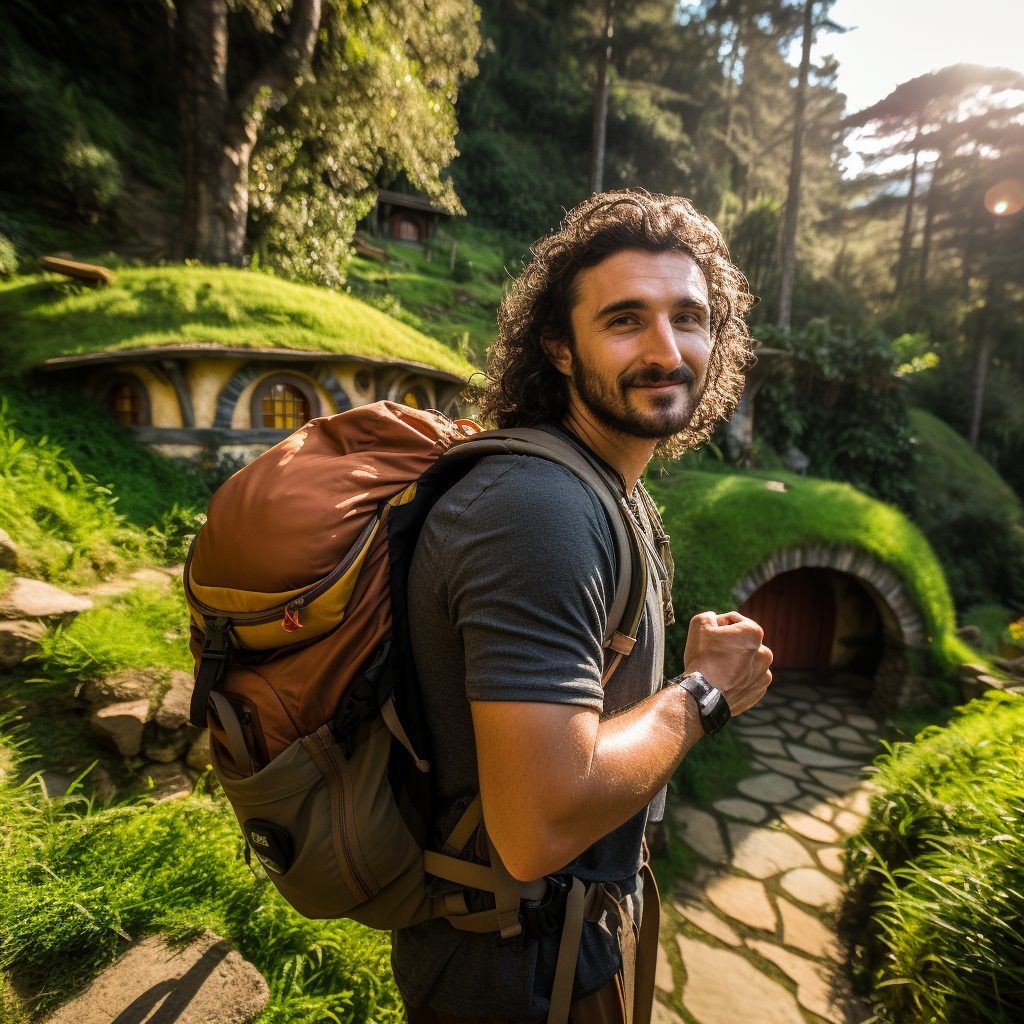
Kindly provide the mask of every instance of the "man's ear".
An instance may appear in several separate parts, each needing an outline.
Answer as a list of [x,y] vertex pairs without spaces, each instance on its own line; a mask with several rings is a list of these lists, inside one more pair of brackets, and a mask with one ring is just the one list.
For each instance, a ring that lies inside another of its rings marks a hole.
[[569,344],[563,339],[543,337],[541,343],[552,365],[561,373],[566,376],[571,376],[572,360],[572,355]]

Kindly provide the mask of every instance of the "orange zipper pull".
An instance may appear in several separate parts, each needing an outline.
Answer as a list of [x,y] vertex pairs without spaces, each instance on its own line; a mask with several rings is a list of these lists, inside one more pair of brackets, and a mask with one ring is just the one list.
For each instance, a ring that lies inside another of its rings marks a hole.
[[285,609],[285,614],[281,624],[283,629],[287,632],[293,632],[304,627],[299,620],[297,612],[293,612],[289,604]]

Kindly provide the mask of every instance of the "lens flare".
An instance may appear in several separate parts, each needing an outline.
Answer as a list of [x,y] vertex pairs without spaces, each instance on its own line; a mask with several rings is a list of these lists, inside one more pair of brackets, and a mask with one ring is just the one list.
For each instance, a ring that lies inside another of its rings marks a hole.
[[984,203],[987,210],[997,216],[1005,216],[1014,214],[1024,208],[1024,182],[1013,179],[1007,179],[991,187],[985,194]]

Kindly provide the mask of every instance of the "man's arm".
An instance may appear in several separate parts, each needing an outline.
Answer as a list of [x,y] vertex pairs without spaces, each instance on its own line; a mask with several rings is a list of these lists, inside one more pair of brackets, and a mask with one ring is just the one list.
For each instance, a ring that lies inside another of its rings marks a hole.
[[[668,686],[624,713],[602,721],[591,708],[561,704],[473,701],[472,708],[484,816],[490,837],[510,872],[523,881],[555,872],[644,808],[667,782],[687,752],[703,734],[694,698],[679,686]],[[770,683],[771,652],[763,646],[760,626],[735,612],[719,617],[707,611],[691,620],[684,659],[687,671],[700,671],[724,693],[735,716],[756,703]]]

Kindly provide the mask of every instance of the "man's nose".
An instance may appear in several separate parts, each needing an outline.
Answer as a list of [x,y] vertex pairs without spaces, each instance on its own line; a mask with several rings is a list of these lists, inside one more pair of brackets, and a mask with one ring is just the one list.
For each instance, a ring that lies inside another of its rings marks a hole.
[[682,359],[670,317],[666,314],[655,317],[646,331],[643,359],[646,364],[660,367],[670,372],[680,366]]

